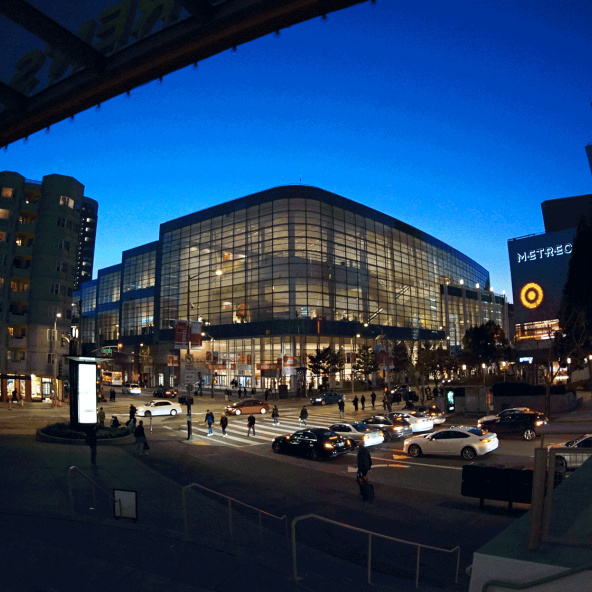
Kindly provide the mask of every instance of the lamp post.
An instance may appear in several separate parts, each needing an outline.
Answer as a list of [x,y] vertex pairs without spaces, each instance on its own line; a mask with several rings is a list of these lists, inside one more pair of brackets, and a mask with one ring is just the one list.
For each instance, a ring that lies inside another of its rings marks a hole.
[[[354,337],[352,337],[351,340],[352,354],[350,360],[351,358],[351,373],[352,395],[352,399],[354,395],[354,360],[353,362],[354,356]],[[360,338],[360,334],[356,334],[356,338]]]
[[571,383],[571,361],[572,361],[570,357],[568,357],[566,361],[567,361],[568,367],[568,383]]
[[54,328],[52,337],[53,351],[54,373],[55,381],[54,402],[54,406],[57,406],[57,399],[58,383],[57,360],[57,319],[62,317],[61,313],[57,313],[54,319]]
[[482,363],[483,377],[483,383],[485,386],[485,370],[487,367],[488,366],[484,363]]
[[[190,325],[191,327],[190,313],[192,305],[190,301],[191,287],[191,281],[198,278],[206,273],[209,273],[209,268],[187,278],[187,299],[186,303],[187,307],[187,356],[189,357],[191,350],[191,341]],[[187,418],[188,440],[192,440],[192,424],[191,401],[190,393],[192,392],[192,388],[185,380],[187,388]],[[221,269],[217,269],[214,273],[219,276],[223,273]],[[212,383],[212,398],[214,394],[213,387],[213,380]]]

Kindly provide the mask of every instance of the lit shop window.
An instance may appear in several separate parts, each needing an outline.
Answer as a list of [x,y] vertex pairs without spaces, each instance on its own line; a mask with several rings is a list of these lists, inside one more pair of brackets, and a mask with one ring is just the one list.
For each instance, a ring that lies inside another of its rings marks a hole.
[[2,189],[1,196],[4,198],[12,198],[13,196],[14,189],[9,187],[3,187]]

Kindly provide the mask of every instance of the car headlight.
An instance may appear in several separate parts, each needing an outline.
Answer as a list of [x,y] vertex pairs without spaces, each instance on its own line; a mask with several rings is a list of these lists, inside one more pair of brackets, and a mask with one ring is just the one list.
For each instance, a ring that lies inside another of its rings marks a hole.
[[542,420],[538,420],[536,421],[535,422],[535,426],[539,426],[543,425],[544,422]]
[[333,444],[329,442],[325,442],[323,446],[327,449],[332,449],[334,448]]

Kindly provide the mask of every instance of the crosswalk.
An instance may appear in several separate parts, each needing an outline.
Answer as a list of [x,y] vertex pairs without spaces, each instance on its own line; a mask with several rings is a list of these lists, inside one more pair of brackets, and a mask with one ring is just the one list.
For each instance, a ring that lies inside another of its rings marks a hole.
[[[280,424],[273,424],[273,419],[268,415],[256,415],[255,434],[248,435],[247,416],[229,417],[229,423],[227,429],[227,435],[223,436],[218,422],[213,425],[214,436],[207,436],[208,429],[203,422],[194,422],[192,428],[192,443],[200,445],[218,445],[234,447],[244,447],[265,444],[270,445],[274,438],[286,434],[290,434],[305,427],[299,420],[299,410],[292,412],[286,411],[279,419]],[[309,414],[306,427],[318,428],[328,427],[336,422],[348,420],[340,420],[338,413],[334,416],[329,417],[325,414],[319,413],[309,410]],[[174,431],[184,430],[182,426],[178,428],[169,427],[165,428]]]

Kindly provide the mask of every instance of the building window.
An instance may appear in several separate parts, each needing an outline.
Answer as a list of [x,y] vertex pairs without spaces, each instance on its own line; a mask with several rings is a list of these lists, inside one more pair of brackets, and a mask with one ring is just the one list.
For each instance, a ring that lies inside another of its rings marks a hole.
[[50,293],[55,294],[59,294],[60,292],[60,284],[58,283],[52,283],[50,286]]
[[68,264],[65,262],[61,261],[57,261],[56,264],[56,271],[61,272],[59,271],[66,273],[68,272]]
[[12,352],[11,350],[7,350],[6,354],[8,362],[9,361],[13,360],[12,359]]
[[54,241],[54,248],[69,251],[70,249],[69,241],[60,238],[56,238]]
[[10,210],[6,209],[0,209],[0,219],[9,219],[10,217]]
[[0,243],[4,243],[7,242],[8,238],[8,236],[7,232],[2,231],[1,233],[0,231]]
[[50,364],[55,364],[55,354],[53,353],[47,353],[47,363]]
[[9,187],[3,187],[2,190],[1,196],[4,198],[12,198],[13,196],[14,189]]
[[69,196],[60,196],[60,200],[58,204],[67,206],[71,209],[75,208],[74,207],[74,201],[73,199],[68,197]]
[[59,227],[63,227],[65,228],[67,224],[67,219],[63,217],[58,217],[57,220],[57,226]]

